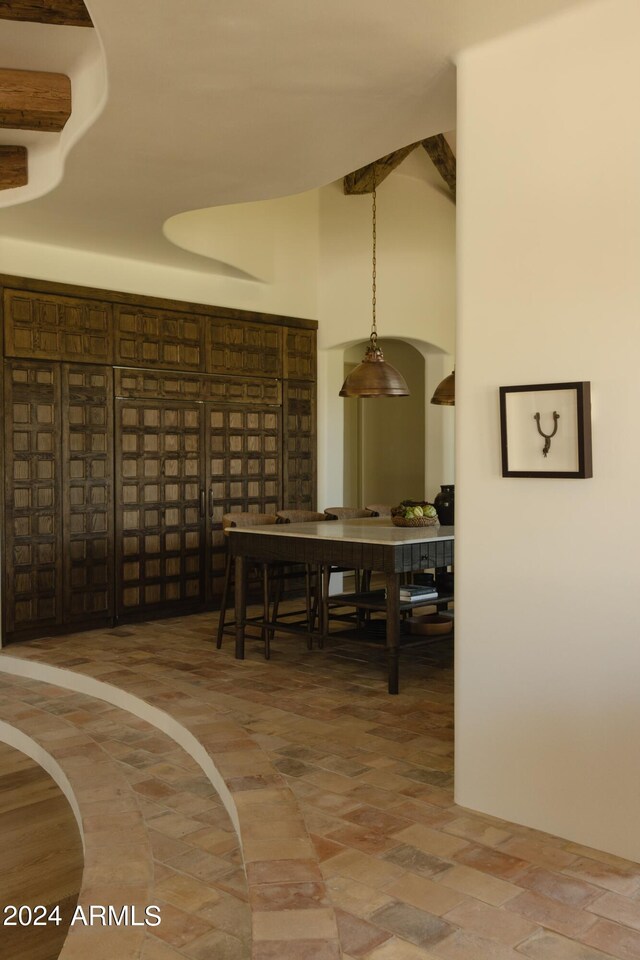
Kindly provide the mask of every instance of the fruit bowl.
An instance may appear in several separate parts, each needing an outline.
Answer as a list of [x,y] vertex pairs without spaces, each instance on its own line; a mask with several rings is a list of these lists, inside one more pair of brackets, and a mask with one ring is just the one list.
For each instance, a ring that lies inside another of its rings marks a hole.
[[405,500],[391,510],[391,516],[392,522],[395,526],[404,527],[419,527],[435,525],[439,523],[438,517],[434,505],[426,501]]
[[437,517],[421,517],[405,518],[401,516],[392,516],[392,524],[399,527],[421,527],[434,525],[438,525],[439,521]]

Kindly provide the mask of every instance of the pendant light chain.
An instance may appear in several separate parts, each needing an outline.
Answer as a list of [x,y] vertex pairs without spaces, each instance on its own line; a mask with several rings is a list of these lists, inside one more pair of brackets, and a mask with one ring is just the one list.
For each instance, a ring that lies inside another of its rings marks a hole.
[[362,398],[385,397],[401,397],[409,395],[409,390],[403,377],[392,365],[384,360],[383,352],[377,343],[376,298],[377,265],[376,258],[377,230],[376,186],[374,179],[372,194],[372,323],[369,343],[362,361],[348,374],[340,391],[340,396]]
[[376,191],[375,186],[372,192],[372,329],[370,339],[375,347],[377,343],[376,303],[376,289],[377,265],[376,256],[377,226]]

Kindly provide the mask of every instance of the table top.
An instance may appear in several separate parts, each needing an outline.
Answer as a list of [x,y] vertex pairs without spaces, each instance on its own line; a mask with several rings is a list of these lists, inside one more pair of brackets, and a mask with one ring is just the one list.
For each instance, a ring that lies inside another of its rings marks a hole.
[[454,539],[454,526],[395,527],[390,518],[376,517],[371,518],[344,520],[336,520],[229,528],[227,532],[233,534],[246,534],[324,540],[339,540],[356,543],[377,544],[387,546],[406,545],[431,541],[449,541]]

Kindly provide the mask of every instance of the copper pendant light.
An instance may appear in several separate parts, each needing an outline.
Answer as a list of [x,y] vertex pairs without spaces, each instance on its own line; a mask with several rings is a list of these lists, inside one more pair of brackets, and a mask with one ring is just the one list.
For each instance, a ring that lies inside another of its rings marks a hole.
[[439,383],[430,401],[433,404],[450,406],[455,405],[455,370]]
[[400,397],[409,395],[409,390],[405,380],[396,368],[384,360],[384,355],[377,342],[376,305],[376,191],[375,186],[372,193],[372,267],[372,327],[369,344],[363,359],[346,378],[339,395],[343,397],[369,398],[384,397]]

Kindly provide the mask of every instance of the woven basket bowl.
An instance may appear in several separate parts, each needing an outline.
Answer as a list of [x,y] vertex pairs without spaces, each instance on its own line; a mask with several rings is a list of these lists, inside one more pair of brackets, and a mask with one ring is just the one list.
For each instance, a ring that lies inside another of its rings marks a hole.
[[407,518],[392,516],[392,524],[399,527],[420,527],[437,525],[439,522],[437,517]]
[[412,618],[407,621],[410,633],[415,635],[438,636],[445,636],[453,631],[453,619],[444,615],[435,614]]

